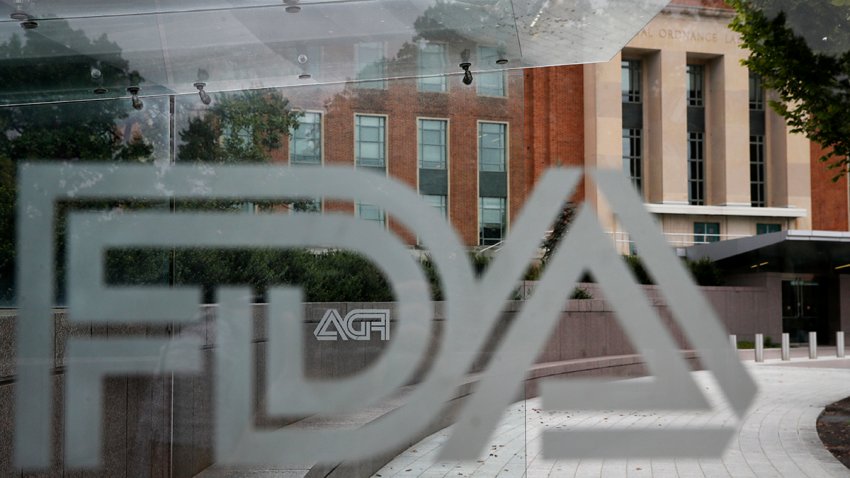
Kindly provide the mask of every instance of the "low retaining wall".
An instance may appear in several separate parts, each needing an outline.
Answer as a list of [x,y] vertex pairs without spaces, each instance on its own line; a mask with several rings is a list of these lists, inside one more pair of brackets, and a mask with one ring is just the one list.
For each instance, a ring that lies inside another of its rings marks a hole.
[[[193,334],[204,338],[205,373],[195,376],[106,378],[105,385],[104,467],[97,472],[82,473],[78,476],[193,476],[212,464],[212,365],[216,348],[214,341],[215,307],[202,307],[198,323],[179,330],[169,327],[121,326],[73,327],[68,324],[63,309],[55,312],[53,396],[54,466],[47,476],[59,476],[72,470],[64,469],[62,457],[64,364],[65,341],[70,336],[121,336]],[[588,287],[594,299],[566,302],[559,321],[526,380],[525,396],[535,396],[539,379],[547,376],[599,374],[611,376],[636,376],[645,373],[641,359],[623,334],[613,312],[604,300],[604,292]],[[330,379],[351,375],[366,367],[380,355],[387,343],[375,339],[367,341],[317,341],[312,334],[327,309],[334,308],[343,316],[350,310],[387,308],[394,312],[395,303],[324,303],[305,305],[305,372],[309,378]],[[3,311],[0,315],[0,477],[18,473],[11,468],[11,454],[15,373],[14,311]],[[753,288],[703,288],[730,332],[743,337],[756,331],[748,329],[767,320],[742,321],[737,318],[751,314],[758,316],[763,310],[764,290]],[[254,307],[255,392],[265,390],[266,306],[261,304]],[[473,374],[483,368],[521,307],[521,300],[507,303],[499,322],[473,366]],[[647,292],[652,304],[682,349],[691,348],[674,323],[657,290],[649,285]],[[333,472],[345,477],[370,470],[386,456],[368,462],[316,469],[311,473],[319,475]],[[433,355],[445,324],[443,303],[434,303],[429,358]],[[256,420],[259,427],[282,426],[293,421],[261,416]],[[451,405],[444,416],[424,433],[446,425],[451,419]],[[461,404],[469,386],[460,389],[453,405]],[[257,410],[262,410],[262,393],[255,393]],[[427,368],[427,359],[417,375]],[[399,443],[401,449],[412,443]]]

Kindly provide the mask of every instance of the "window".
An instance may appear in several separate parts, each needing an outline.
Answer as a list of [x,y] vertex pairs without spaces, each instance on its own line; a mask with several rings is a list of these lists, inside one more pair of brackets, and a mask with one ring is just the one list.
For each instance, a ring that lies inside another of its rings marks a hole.
[[695,107],[704,107],[704,67],[701,65],[693,65],[689,64],[687,67],[688,91],[688,106]]
[[773,223],[756,223],[756,235],[767,234],[781,231],[781,225]]
[[[506,96],[505,89],[505,76],[503,71],[485,73],[477,73],[475,76],[475,82],[478,94],[484,96],[495,96],[502,97]],[[493,47],[485,47],[483,46],[478,48],[478,66],[483,69],[495,68],[497,65],[496,60],[500,59],[497,48]]]
[[501,242],[504,236],[505,230],[505,206],[506,202],[505,198],[485,197],[479,197],[479,245],[492,245]]
[[423,200],[431,206],[438,210],[442,217],[445,218],[447,217],[447,197],[444,195],[422,195]]
[[419,167],[425,169],[446,169],[447,147],[447,120],[429,120],[421,119],[419,122]]
[[380,167],[385,167],[385,130],[386,118],[381,116],[355,115],[355,161],[357,166]]
[[363,203],[357,203],[357,215],[360,219],[377,222],[381,224],[385,224],[385,215],[383,210],[371,204]]
[[636,190],[641,191],[642,185],[642,166],[641,141],[642,129],[623,129],[622,148],[623,146],[623,171],[630,179]]
[[502,123],[479,123],[479,171],[504,172],[506,161],[506,129],[507,125]]
[[420,78],[418,82],[419,91],[440,92],[445,92],[447,88],[446,78],[444,74],[446,65],[445,56],[445,45],[438,43],[428,43],[419,49],[418,60],[419,73],[422,75],[433,75],[437,74],[441,76],[429,76]]
[[718,223],[694,222],[694,243],[698,244],[714,242],[718,242],[720,238],[720,227]]
[[622,103],[641,103],[641,62],[638,60],[623,60],[621,64],[622,84]]
[[762,207],[766,206],[765,193],[765,150],[764,137],[760,135],[750,136],[750,175],[751,207]]
[[764,92],[760,77],[750,71],[749,76],[749,109],[755,111],[760,111],[764,110]]
[[299,119],[299,126],[290,136],[290,162],[293,164],[321,164],[322,147],[321,128],[321,113],[307,112]]
[[357,75],[357,79],[377,79],[373,81],[365,81],[357,83],[357,86],[361,88],[386,89],[386,76],[385,49],[384,44],[380,42],[369,42],[357,44],[356,49],[358,70]]
[[700,132],[690,132],[688,144],[688,179],[689,185],[688,192],[690,205],[705,205],[705,196],[704,192],[705,188],[704,153],[704,134]]

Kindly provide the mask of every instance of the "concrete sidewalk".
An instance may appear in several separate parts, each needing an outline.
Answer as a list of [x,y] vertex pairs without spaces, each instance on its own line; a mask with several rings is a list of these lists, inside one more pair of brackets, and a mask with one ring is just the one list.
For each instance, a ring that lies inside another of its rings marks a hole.
[[465,476],[488,477],[809,477],[850,477],[850,470],[837,461],[822,445],[816,431],[816,419],[826,405],[850,395],[850,359],[837,360],[832,356],[815,360],[797,359],[789,363],[770,360],[764,364],[745,363],[759,385],[759,395],[744,420],[739,432],[729,445],[721,460],[546,460],[541,456],[540,439],[543,430],[590,427],[619,429],[676,426],[698,423],[723,422],[734,418],[720,399],[712,378],[707,372],[693,372],[695,379],[711,400],[720,404],[716,411],[700,414],[639,412],[578,413],[553,413],[541,410],[539,399],[517,402],[506,412],[491,442],[477,461],[466,463],[440,463],[436,461],[437,450],[446,439],[450,429],[443,430],[421,441],[397,457],[375,474],[381,477],[454,477]]

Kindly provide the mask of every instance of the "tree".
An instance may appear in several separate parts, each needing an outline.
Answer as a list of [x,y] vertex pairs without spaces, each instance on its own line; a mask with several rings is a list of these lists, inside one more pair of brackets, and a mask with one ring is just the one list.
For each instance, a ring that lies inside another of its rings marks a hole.
[[554,224],[551,232],[544,240],[543,245],[544,253],[542,257],[542,262],[544,266],[549,260],[572,222],[575,218],[576,210],[575,204],[570,202],[565,204]]
[[742,47],[750,51],[745,63],[752,71],[760,76],[764,86],[776,92],[777,100],[770,102],[772,108],[783,116],[794,132],[801,133],[829,149],[822,159],[831,169],[837,169],[836,179],[850,171],[850,126],[846,118],[850,105],[850,11],[847,0],[727,0],[737,13],[729,27],[741,35]]
[[[81,30],[73,30],[66,21],[56,20],[50,22],[52,35],[44,35],[35,30],[25,30],[20,34],[14,33],[0,45],[0,83],[3,87],[4,102],[32,104],[28,106],[0,107],[0,224],[0,303],[11,302],[14,293],[16,184],[15,171],[19,161],[55,160],[118,161],[146,161],[151,159],[154,146],[145,134],[144,112],[134,112],[126,100],[118,100],[56,102],[57,98],[76,99],[75,92],[99,85],[125,85],[142,80],[121,56],[120,49],[104,35],[92,40]],[[98,84],[93,82],[92,68],[97,68],[100,76]],[[110,52],[93,56],[81,55],[80,51]],[[60,258],[63,245],[61,238],[56,241]],[[60,220],[55,227],[61,231],[65,224]],[[57,264],[57,276],[61,276],[62,264]],[[53,38],[62,38],[64,42],[57,42]],[[56,57],[63,60],[43,60]]]
[[283,137],[296,129],[299,124],[298,119],[304,114],[292,111],[288,100],[275,90],[253,90],[230,94],[223,94],[218,97],[216,103],[203,114],[190,120],[188,126],[178,134],[182,142],[178,149],[177,160],[182,161],[221,163],[248,162],[265,162],[271,160],[271,151],[280,147]]

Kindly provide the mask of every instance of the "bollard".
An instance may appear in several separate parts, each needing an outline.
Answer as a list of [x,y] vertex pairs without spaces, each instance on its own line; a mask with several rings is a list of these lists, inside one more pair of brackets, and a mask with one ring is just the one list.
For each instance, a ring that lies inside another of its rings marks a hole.
[[733,349],[737,351],[738,347],[737,346],[737,336],[733,334],[732,333],[729,337],[730,343]]
[[817,359],[817,332],[809,332],[809,359]]
[[839,358],[845,358],[845,349],[844,332],[839,330],[836,334],[836,356]]
[[790,340],[789,333],[782,333],[781,360],[786,361],[790,361]]
[[755,334],[755,361],[760,363],[764,361],[764,345],[763,334]]

